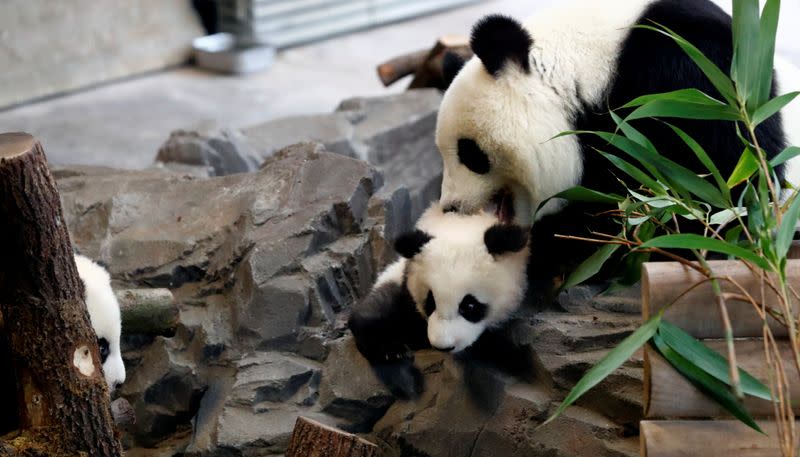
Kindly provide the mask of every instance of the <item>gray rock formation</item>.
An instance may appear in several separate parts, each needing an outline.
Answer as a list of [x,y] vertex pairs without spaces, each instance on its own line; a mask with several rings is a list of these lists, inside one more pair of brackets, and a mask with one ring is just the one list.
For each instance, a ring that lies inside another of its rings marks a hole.
[[180,323],[174,336],[124,335],[124,355],[129,377],[117,392],[132,403],[138,419],[123,435],[131,456],[209,455],[254,456],[281,455],[299,414],[343,429],[364,434],[391,456],[636,456],[641,393],[641,359],[635,359],[547,427],[537,428],[577,379],[614,344],[630,333],[639,321],[638,309],[632,297],[595,297],[596,290],[579,287],[560,297],[565,311],[523,315],[511,331],[516,341],[529,350],[538,379],[528,382],[493,374],[488,378],[496,396],[492,409],[481,407],[464,381],[463,366],[446,354],[421,350],[415,362],[424,374],[426,390],[418,401],[398,401],[381,383],[357,351],[344,323],[350,306],[366,294],[377,272],[393,257],[385,238],[411,222],[411,198],[404,188],[384,194],[378,173],[362,161],[326,151],[319,143],[303,143],[277,152],[256,171],[211,178],[200,178],[162,170],[128,171],[84,167],[60,169],[55,172],[74,243],[87,255],[107,263],[117,286],[170,287],[180,305]]
[[329,151],[360,159],[372,165],[383,174],[385,182],[380,192],[382,198],[392,199],[394,193],[403,188],[408,189],[408,208],[410,220],[415,220],[431,201],[438,198],[442,172],[441,159],[435,144],[435,122],[441,95],[433,88],[374,98],[355,98],[343,101],[334,113],[299,116],[275,120],[246,128],[239,132],[228,129],[211,129],[201,132],[179,130],[172,133],[155,158],[157,165],[176,171],[211,176],[220,176],[258,169],[260,162],[287,146],[304,141],[319,141]]

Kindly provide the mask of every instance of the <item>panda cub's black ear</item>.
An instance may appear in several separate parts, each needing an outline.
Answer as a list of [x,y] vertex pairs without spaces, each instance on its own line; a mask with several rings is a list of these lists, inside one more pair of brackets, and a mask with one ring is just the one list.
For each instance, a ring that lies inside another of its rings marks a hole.
[[478,56],[487,70],[492,76],[497,77],[499,73],[509,61],[516,63],[526,73],[530,73],[530,66],[529,55],[533,41],[527,30],[517,21],[507,16],[495,14],[487,16],[477,22],[472,31],[470,44],[474,54]]
[[395,240],[394,247],[396,252],[408,259],[412,258],[419,253],[422,249],[432,238],[431,236],[422,230],[417,229],[415,230],[401,235]]
[[465,64],[464,58],[459,54],[452,52],[446,52],[442,61],[442,72],[444,85],[443,89],[447,89]]
[[484,241],[488,251],[492,255],[500,255],[512,252],[518,252],[524,248],[528,242],[528,231],[520,226],[504,224],[497,224],[487,229],[484,235]]

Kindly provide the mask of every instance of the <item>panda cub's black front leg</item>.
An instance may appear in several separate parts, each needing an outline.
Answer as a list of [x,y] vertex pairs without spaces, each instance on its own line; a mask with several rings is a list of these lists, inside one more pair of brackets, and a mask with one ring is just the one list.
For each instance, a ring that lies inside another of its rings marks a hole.
[[416,311],[411,297],[403,284],[388,282],[375,287],[364,300],[354,307],[349,320],[349,326],[354,336],[357,347],[364,357],[371,363],[388,363],[413,358],[413,351],[427,345],[426,322]]

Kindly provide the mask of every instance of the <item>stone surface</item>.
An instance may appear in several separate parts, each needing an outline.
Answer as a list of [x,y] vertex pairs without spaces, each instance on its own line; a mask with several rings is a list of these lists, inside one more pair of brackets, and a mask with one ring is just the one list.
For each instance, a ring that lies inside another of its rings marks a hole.
[[206,176],[219,176],[256,170],[263,160],[257,156],[247,143],[246,139],[238,132],[230,129],[223,129],[202,132],[178,130],[171,133],[169,138],[157,153],[156,163],[178,172],[186,172],[188,167],[195,167],[199,170],[195,173],[202,175],[200,170],[206,170]]
[[414,401],[395,399],[356,349],[345,324],[349,307],[366,294],[377,273],[394,257],[387,241],[412,221],[410,192],[403,188],[383,193],[377,172],[363,161],[328,152],[321,143],[303,143],[280,150],[253,172],[203,178],[163,169],[124,172],[107,168],[73,167],[54,170],[73,239],[81,251],[108,264],[117,287],[170,287],[179,304],[180,322],[173,337],[124,334],[123,349],[129,378],[117,392],[132,404],[138,420],[124,431],[123,442],[135,456],[269,456],[283,453],[297,417],[302,415],[345,430],[363,434],[390,456],[636,456],[637,423],[641,412],[641,354],[637,355],[550,425],[537,429],[584,372],[639,324],[635,294],[598,295],[595,287],[576,287],[558,297],[562,311],[533,312],[534,305],[526,307],[508,331],[536,368],[535,378],[524,381],[432,351],[419,351],[414,362],[424,376],[425,390]]
[[55,2],[33,2],[26,0],[7,0],[0,6],[0,61],[4,69],[0,81],[0,107],[133,75],[164,68],[185,62],[190,56],[191,40],[205,34],[189,2],[178,0],[118,0],[99,2],[88,0],[62,0]]

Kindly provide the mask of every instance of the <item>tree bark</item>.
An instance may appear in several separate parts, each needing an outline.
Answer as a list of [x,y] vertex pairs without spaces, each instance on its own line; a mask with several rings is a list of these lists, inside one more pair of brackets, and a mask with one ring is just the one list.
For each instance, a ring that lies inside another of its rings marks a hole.
[[303,417],[298,417],[296,424],[285,455],[287,457],[377,457],[379,448],[374,444],[356,436]]
[[19,454],[112,456],[121,455],[121,446],[114,434],[107,387],[104,381],[98,348],[84,302],[83,286],[78,274],[57,188],[48,168],[43,148],[32,136],[22,133],[0,134],[0,237],[3,241],[3,253],[0,257],[0,311],[3,315],[12,358],[17,371],[21,436],[0,444],[4,454],[9,448]]

